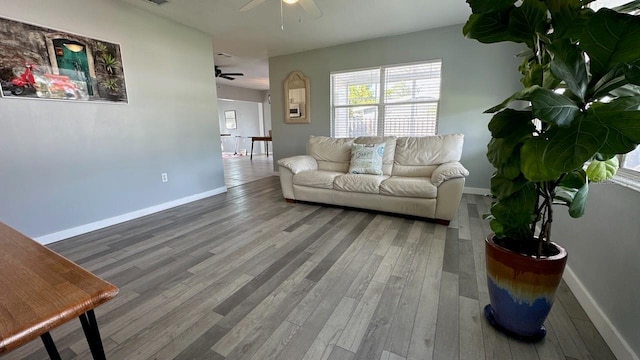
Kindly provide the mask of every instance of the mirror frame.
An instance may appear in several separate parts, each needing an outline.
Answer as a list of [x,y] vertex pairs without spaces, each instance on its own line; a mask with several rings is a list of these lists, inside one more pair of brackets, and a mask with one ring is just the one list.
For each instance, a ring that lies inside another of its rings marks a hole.
[[234,110],[226,110],[228,111],[224,111],[225,123],[225,128],[228,129],[237,129],[237,124],[236,111]]
[[[288,124],[310,124],[310,106],[309,102],[310,96],[310,81],[301,71],[292,71],[284,82],[284,121]],[[293,90],[295,89],[305,89],[305,102],[302,116],[298,117],[290,117],[289,98],[289,90]]]

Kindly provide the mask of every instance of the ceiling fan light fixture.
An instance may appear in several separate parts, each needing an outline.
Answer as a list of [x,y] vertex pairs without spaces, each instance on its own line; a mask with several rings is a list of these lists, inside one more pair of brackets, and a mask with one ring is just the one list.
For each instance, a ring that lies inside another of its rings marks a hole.
[[284,2],[288,4],[295,4],[299,1],[297,0],[281,0]]

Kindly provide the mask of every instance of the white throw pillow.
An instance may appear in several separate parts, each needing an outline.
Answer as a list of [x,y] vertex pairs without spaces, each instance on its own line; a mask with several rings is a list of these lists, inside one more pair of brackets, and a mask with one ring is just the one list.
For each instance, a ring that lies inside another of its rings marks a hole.
[[351,160],[349,169],[349,173],[354,174],[366,174],[381,175],[383,174],[382,170],[383,158],[385,147],[385,143],[379,144],[352,144],[351,155]]

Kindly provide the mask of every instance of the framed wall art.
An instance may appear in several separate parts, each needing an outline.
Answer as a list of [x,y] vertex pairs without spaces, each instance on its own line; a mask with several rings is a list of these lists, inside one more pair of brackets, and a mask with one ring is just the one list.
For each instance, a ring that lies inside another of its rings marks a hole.
[[1,95],[5,98],[23,98],[80,101],[105,101],[123,103],[128,102],[120,45],[113,43],[21,22],[0,17],[0,83],[2,87]]

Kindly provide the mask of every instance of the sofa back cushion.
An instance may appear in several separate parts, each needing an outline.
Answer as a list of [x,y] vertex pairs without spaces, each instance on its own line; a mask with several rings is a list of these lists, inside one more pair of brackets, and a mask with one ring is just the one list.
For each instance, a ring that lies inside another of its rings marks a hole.
[[401,176],[421,176],[430,177],[434,169],[440,164],[455,161],[460,161],[463,147],[463,134],[450,134],[445,135],[422,137],[401,137],[397,139],[392,175]]
[[397,137],[393,136],[387,136],[383,137],[379,136],[366,136],[362,137],[355,138],[354,143],[359,144],[376,144],[385,143],[385,148],[384,153],[382,161],[382,173],[385,175],[391,175],[393,167],[396,148],[396,143]]
[[354,138],[334,138],[322,136],[310,136],[307,145],[307,154],[313,157],[318,163],[318,170],[335,171],[346,173],[348,171],[351,157],[351,146],[354,142]]

